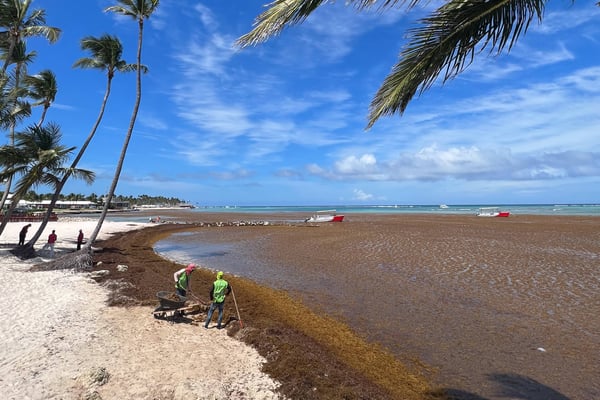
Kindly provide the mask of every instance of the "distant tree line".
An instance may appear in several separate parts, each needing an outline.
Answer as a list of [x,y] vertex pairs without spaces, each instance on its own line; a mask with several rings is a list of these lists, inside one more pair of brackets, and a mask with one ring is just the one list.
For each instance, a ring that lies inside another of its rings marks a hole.
[[[130,206],[153,205],[165,205],[174,206],[185,203],[185,201],[175,197],[155,196],[151,196],[145,194],[136,196],[114,195],[112,201],[115,202],[128,202]],[[96,203],[100,205],[103,204],[104,196],[93,193],[87,195],[75,193],[64,194],[60,193],[58,201],[88,201]],[[47,193],[39,194],[32,190],[30,190],[20,198],[23,200],[34,202],[45,200],[51,200],[54,194],[55,193]]]

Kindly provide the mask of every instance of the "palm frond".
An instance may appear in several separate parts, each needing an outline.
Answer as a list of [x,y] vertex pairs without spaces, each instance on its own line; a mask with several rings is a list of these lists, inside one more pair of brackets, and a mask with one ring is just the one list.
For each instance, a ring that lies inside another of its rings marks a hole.
[[[279,34],[287,27],[301,23],[320,6],[330,2],[327,0],[277,0],[267,5],[268,9],[259,15],[255,20],[253,24],[253,29],[236,40],[236,46],[243,48],[264,42],[271,37]],[[408,4],[409,9],[423,0],[386,0],[382,2],[375,0],[347,0],[345,4],[352,4],[359,10],[370,8],[377,5],[380,10],[398,5]]]
[[94,182],[95,178],[95,172],[88,170],[80,169],[74,168],[76,169],[65,169],[64,173],[65,173],[69,172],[72,177],[76,179],[80,179],[84,181],[86,184],[90,184]]
[[[129,64],[124,61],[120,61],[122,62],[117,63],[116,68],[119,72],[132,72],[137,70],[137,65],[135,64]],[[147,66],[143,65],[139,66],[142,70],[145,74],[148,70]]]
[[430,88],[444,70],[442,83],[453,78],[471,64],[475,55],[489,47],[489,51],[499,53],[506,48],[510,50],[518,38],[526,32],[531,21],[536,17],[541,21],[546,0],[524,0],[478,1],[452,0],[441,7],[429,17],[422,20],[424,26],[409,31],[409,43],[400,55],[400,60],[385,79],[371,103],[367,128],[368,130],[382,115],[403,114],[408,104],[417,92],[421,93]]
[[93,69],[106,69],[106,64],[103,63],[96,59],[88,58],[80,58],[74,63],[72,67],[74,68]]
[[13,166],[17,164],[22,163],[27,156],[22,150],[11,145],[2,145],[0,148],[0,165],[3,171],[7,171],[12,170]]
[[28,96],[37,101],[32,105],[48,105],[54,101],[58,90],[56,77],[52,71],[48,70],[44,70],[35,75],[27,76],[23,79],[24,83],[29,86]]
[[[80,43],[81,49],[90,51],[92,56],[88,58],[81,58],[74,63],[73,67],[84,68],[91,68],[103,70],[108,70],[111,78],[115,71],[124,72],[129,72],[137,70],[137,65],[133,64],[129,64],[121,58],[123,51],[122,45],[118,37],[105,34],[98,38],[92,36],[88,36],[82,39]],[[147,72],[147,66],[141,66],[142,72]]]
[[46,12],[42,9],[38,9],[32,10],[29,16],[26,15],[29,9],[29,5],[31,4],[31,1],[22,2],[23,6],[19,12],[21,15],[21,20],[23,20],[23,25],[25,26],[44,25],[46,22]]
[[24,37],[40,36],[45,38],[52,44],[58,41],[62,32],[61,29],[55,27],[41,26],[32,26],[24,28],[21,34]]
[[269,8],[258,16],[253,24],[254,28],[248,33],[242,36],[236,40],[236,45],[240,47],[245,47],[266,41],[269,37],[277,35],[287,26],[294,25],[302,22],[316,9],[322,4],[327,2],[327,0],[277,0],[269,5]]
[[150,16],[159,5],[159,0],[117,0],[121,5],[114,6],[108,7],[104,10],[107,12],[112,12],[133,18],[134,19],[149,18]]

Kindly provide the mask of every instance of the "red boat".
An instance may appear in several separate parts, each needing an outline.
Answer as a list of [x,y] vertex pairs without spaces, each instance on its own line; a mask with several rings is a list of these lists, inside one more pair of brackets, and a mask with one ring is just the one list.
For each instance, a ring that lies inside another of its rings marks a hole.
[[509,217],[510,213],[509,211],[502,211],[497,207],[484,207],[479,209],[479,212],[475,215],[482,217]]
[[336,210],[321,210],[323,211],[318,211],[312,216],[306,219],[305,218],[305,222],[342,222],[344,218],[344,215],[340,215],[336,214]]

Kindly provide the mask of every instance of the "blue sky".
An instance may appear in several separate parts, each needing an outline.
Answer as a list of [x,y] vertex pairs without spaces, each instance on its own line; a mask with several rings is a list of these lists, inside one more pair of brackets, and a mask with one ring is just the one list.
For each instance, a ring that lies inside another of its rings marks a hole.
[[[472,204],[559,203],[600,203],[600,8],[591,1],[549,1],[543,24],[535,23],[508,55],[479,57],[463,74],[442,86],[438,84],[411,102],[403,116],[382,117],[371,130],[365,131],[369,103],[400,53],[407,28],[413,27],[424,10],[359,13],[340,2],[325,4],[303,24],[288,29],[266,43],[241,50],[234,47],[234,41],[250,29],[267,0],[164,1],[145,26],[142,62],[150,68],[144,77],[141,107],[116,194],[172,196],[201,205]],[[116,2],[105,0],[68,1],[34,0],[33,7],[47,10],[47,24],[64,30],[60,40],[54,46],[40,40],[28,40],[28,50],[38,54],[28,73],[50,68],[57,76],[59,92],[46,120],[60,124],[66,145],[80,146],[97,118],[107,79],[101,71],[72,69],[75,60],[90,55],[79,48],[83,36],[117,35],[125,45],[123,59],[134,64],[137,41],[137,23],[102,11]],[[79,167],[96,171],[97,181],[91,186],[73,180],[62,193],[105,193],[109,188],[135,101],[135,73],[117,75],[102,123]],[[30,121],[34,123],[40,115],[38,109]]]

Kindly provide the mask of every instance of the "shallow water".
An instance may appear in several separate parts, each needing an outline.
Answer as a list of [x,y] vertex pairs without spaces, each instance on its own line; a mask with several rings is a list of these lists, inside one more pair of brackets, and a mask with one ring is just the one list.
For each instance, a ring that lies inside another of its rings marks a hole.
[[378,221],[374,223],[359,220],[334,226],[282,230],[277,228],[242,228],[208,229],[192,234],[182,234],[157,243],[155,250],[168,258],[184,263],[193,260],[208,268],[246,277],[265,285],[288,291],[317,311],[322,310],[346,322],[360,334],[387,347],[402,360],[410,362],[413,356],[440,370],[433,378],[459,398],[470,399],[585,399],[600,398],[598,367],[600,362],[600,232],[595,219],[589,223],[576,220],[511,219],[507,221],[456,218],[412,217],[398,222]]

